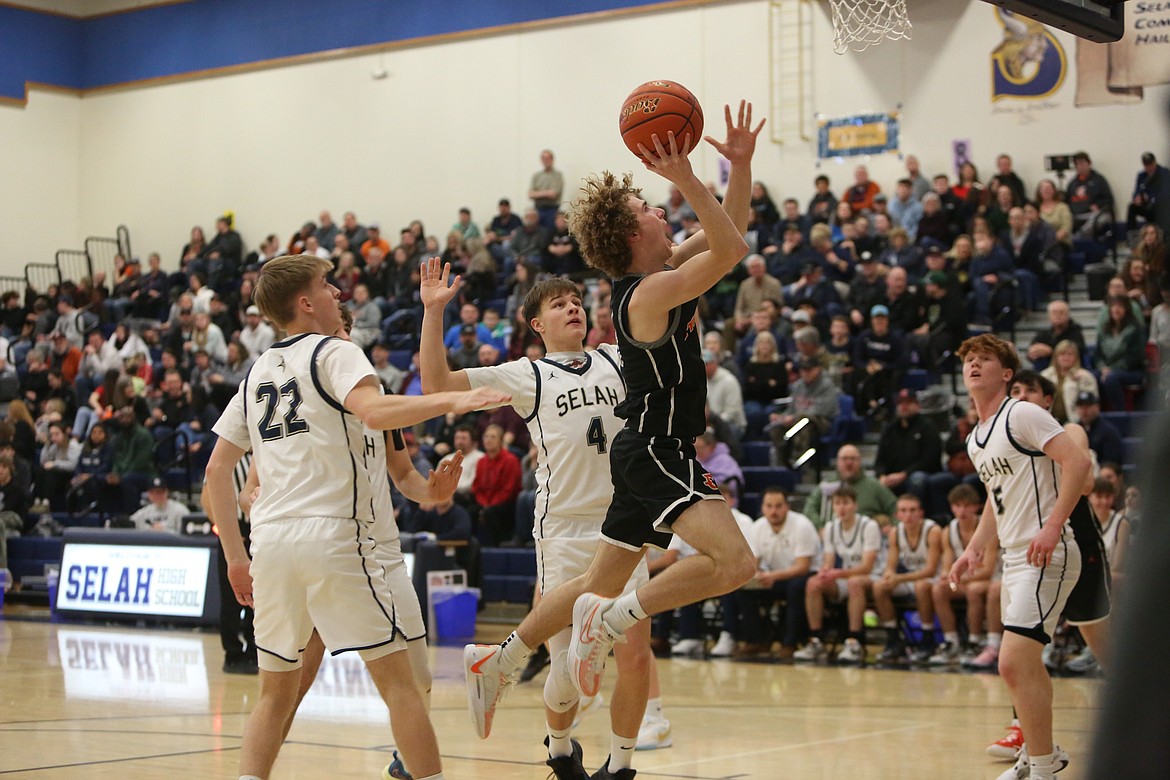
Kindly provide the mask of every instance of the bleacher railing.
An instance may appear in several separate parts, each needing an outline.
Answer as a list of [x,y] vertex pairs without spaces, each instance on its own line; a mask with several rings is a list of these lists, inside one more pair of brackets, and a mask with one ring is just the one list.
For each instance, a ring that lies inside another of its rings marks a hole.
[[89,258],[90,264],[90,278],[96,272],[101,272],[105,274],[107,283],[111,288],[115,282],[116,272],[114,260],[115,256],[121,253],[120,239],[103,237],[86,237],[85,242],[85,251]]
[[20,294],[23,300],[24,293],[28,286],[27,281],[25,277],[9,276],[0,275],[0,293],[5,293],[10,291],[14,291]]
[[62,278],[60,267],[56,264],[30,263],[25,265],[25,279],[28,287],[39,293],[44,292],[52,285],[60,285]]
[[[91,258],[87,250],[81,250],[61,249],[56,252],[55,263],[59,273],[59,280],[63,279],[77,281],[83,278],[92,278],[93,268]],[[30,285],[39,291],[43,291],[45,289],[33,286],[30,278]],[[26,266],[26,276],[28,271]]]

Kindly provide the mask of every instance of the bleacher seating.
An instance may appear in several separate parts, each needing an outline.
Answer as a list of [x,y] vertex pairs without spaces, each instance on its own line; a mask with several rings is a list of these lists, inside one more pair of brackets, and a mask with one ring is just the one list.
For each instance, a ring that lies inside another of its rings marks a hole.
[[537,577],[536,557],[535,550],[528,548],[483,548],[481,552],[480,570],[482,578],[481,587],[484,601],[503,601],[513,603],[529,603],[532,598]]
[[44,575],[46,564],[60,564],[63,553],[63,539],[59,537],[26,536],[9,538],[7,542],[8,556],[8,567],[17,583],[25,577],[39,577]]

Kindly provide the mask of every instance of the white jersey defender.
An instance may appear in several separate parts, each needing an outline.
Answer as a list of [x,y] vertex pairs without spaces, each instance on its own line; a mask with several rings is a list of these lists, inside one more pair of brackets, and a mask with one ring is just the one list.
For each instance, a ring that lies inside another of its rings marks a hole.
[[300,655],[315,625],[326,645],[335,653],[357,649],[367,661],[406,646],[389,586],[373,540],[374,498],[370,469],[377,460],[376,442],[368,448],[362,421],[344,409],[342,402],[363,379],[376,375],[366,356],[352,343],[315,334],[302,334],[274,344],[257,361],[213,430],[239,448],[254,451],[262,492],[251,513],[256,642],[263,670],[284,671],[300,666]]
[[1044,446],[1065,430],[1048,412],[1029,402],[1006,398],[989,422],[978,424],[967,439],[968,453],[986,487],[996,517],[997,531],[1003,554],[1003,588],[1001,600],[1005,629],[1047,643],[1080,573],[1081,556],[1068,523],[1064,524],[1061,537],[1047,566],[1039,569],[1026,561],[1027,547],[1047,520],[1056,502],[1060,478],[1060,467],[1043,453]]

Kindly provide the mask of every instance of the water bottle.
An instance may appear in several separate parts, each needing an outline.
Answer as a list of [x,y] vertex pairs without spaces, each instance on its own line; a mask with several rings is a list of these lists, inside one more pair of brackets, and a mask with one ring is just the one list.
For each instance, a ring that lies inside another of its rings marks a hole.
[[59,569],[55,566],[47,567],[46,577],[49,595],[49,602],[50,612],[52,616],[56,616],[57,606],[57,597],[59,578]]

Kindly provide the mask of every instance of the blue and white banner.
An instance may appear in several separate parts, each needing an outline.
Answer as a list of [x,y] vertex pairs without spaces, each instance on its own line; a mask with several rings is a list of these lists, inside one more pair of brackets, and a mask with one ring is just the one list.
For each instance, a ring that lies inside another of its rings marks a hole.
[[897,113],[874,113],[824,120],[820,120],[818,132],[818,158],[859,156],[899,151],[899,122]]
[[57,598],[57,609],[142,615],[199,618],[204,612],[211,549],[206,547],[178,547],[67,543],[64,548]]

